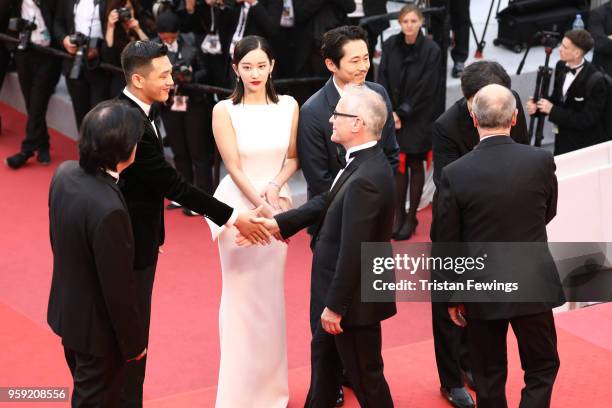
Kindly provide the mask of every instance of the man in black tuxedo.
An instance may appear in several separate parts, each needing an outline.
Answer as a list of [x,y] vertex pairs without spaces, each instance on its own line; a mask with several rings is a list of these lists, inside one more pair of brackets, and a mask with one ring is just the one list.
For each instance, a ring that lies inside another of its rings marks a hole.
[[381,350],[381,321],[396,314],[395,302],[366,303],[361,301],[361,242],[388,242],[391,237],[395,196],[393,171],[379,143],[388,112],[384,101],[380,95],[367,87],[352,87],[345,91],[330,119],[333,129],[331,139],[345,148],[347,164],[336,177],[330,190],[310,200],[300,208],[277,215],[274,220],[258,219],[273,233],[285,240],[307,226],[315,225],[311,246],[313,253],[310,310],[311,316],[318,316],[311,344],[311,383],[305,407],[329,408],[335,404],[340,383],[338,373],[343,365],[361,406],[383,408],[393,406],[389,388],[384,377]]
[[[127,86],[117,99],[125,101],[139,110],[144,128],[142,138],[139,142],[135,161],[122,178],[121,190],[125,197],[131,218],[135,244],[135,256],[134,263],[139,291],[138,300],[148,340],[152,291],[159,249],[164,242],[164,197],[210,219],[218,225],[234,226],[254,243],[266,243],[269,236],[265,228],[251,223],[250,218],[258,214],[257,210],[238,214],[235,210],[185,181],[165,159],[160,133],[154,122],[158,109],[157,103],[165,102],[173,85],[172,68],[165,46],[153,41],[137,41],[131,43],[123,50],[121,58]],[[145,358],[131,366],[128,371],[122,398],[122,407],[142,407],[142,387],[144,382],[146,362]]]
[[531,99],[527,102],[527,112],[532,115],[539,111],[549,116],[549,120],[555,125],[555,141],[554,154],[558,155],[607,141],[604,117],[607,94],[607,87],[605,80],[593,65],[585,60],[584,56],[593,48],[594,40],[587,30],[570,30],[565,35],[559,49],[560,59],[555,68],[554,88],[550,100],[543,98],[536,102]]
[[[436,228],[444,221],[438,218],[436,207],[441,175],[443,168],[471,151],[479,142],[478,132],[471,119],[470,108],[474,95],[483,87],[490,84],[497,84],[511,88],[511,78],[499,63],[491,61],[477,61],[467,66],[461,76],[461,87],[464,97],[456,102],[435,121],[433,128],[433,156],[434,168],[433,179],[437,188],[432,205],[433,216],[430,234],[432,242],[437,242]],[[464,377],[469,385],[473,386],[469,362],[465,331],[453,324],[448,315],[446,305],[442,302],[432,302],[432,323],[437,367],[441,385],[441,394],[455,407],[471,407],[475,404],[464,386]],[[518,94],[514,93],[519,111],[516,125],[512,128],[510,136],[518,143],[529,144],[528,130],[525,117]]]
[[122,103],[107,101],[94,108],[84,119],[79,146],[80,162],[68,161],[59,166],[52,180],[49,195],[50,233],[53,256],[53,274],[48,309],[47,320],[53,331],[61,337],[66,359],[74,380],[72,407],[119,407],[120,391],[127,367],[146,354],[146,333],[137,302],[137,281],[133,267],[134,249],[133,235],[127,206],[117,184],[120,173],[134,161],[136,146],[144,127],[136,109]]
[[[23,166],[37,151],[37,161],[41,164],[46,165],[50,163],[49,138],[46,120],[47,107],[61,73],[61,60],[54,56],[46,54],[29,46],[24,50],[15,50],[15,60],[21,91],[25,102],[27,114],[27,120],[24,139],[19,152],[6,158],[5,162],[11,169],[17,169]],[[53,33],[53,24],[56,11],[56,1],[50,1],[40,2],[32,0],[17,0],[12,3],[10,8],[11,17],[24,19],[37,25],[30,35],[30,43],[45,47],[60,48],[60,43]]]
[[[444,242],[547,242],[546,225],[556,214],[557,194],[557,183],[553,155],[546,150],[519,144],[510,138],[510,130],[517,120],[516,99],[506,87],[496,84],[486,86],[477,93],[472,104],[472,116],[480,136],[480,143],[469,153],[445,167],[442,171],[438,203],[438,216],[445,221],[438,226],[438,240]],[[458,326],[466,326],[460,315],[466,315],[470,361],[476,388],[478,408],[506,408],[505,384],[507,375],[506,344],[508,325],[512,326],[518,342],[526,386],[522,392],[520,407],[549,407],[554,382],[559,366],[552,308],[564,303],[563,292],[558,292],[555,301],[524,303],[470,303],[449,305],[449,316]],[[546,270],[540,267],[537,272],[545,274]],[[559,289],[558,275],[555,275]]]

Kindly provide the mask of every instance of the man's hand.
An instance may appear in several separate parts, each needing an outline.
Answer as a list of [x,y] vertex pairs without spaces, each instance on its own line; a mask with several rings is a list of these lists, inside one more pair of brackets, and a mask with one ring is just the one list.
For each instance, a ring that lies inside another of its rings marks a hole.
[[67,52],[72,55],[76,54],[77,48],[77,46],[72,43],[69,36],[65,36],[63,40],[63,45]]
[[554,107],[553,103],[546,99],[542,98],[537,103],[537,107],[539,111],[543,113],[548,115],[551,112],[553,105]]
[[460,304],[456,306],[452,306],[448,308],[449,315],[454,324],[460,327],[464,327],[467,326],[467,322],[464,316],[465,316],[465,306],[462,304]]
[[323,312],[321,316],[321,323],[324,330],[330,334],[335,335],[339,334],[343,332],[343,330],[340,325],[342,319],[341,315],[337,314],[326,307]]
[[[274,218],[254,217],[251,220],[253,223],[261,226],[266,229],[266,231],[276,239],[282,242],[289,243],[289,239],[284,239],[280,233],[280,229],[275,219]],[[244,236],[240,234],[236,237],[235,243],[239,246],[250,246],[252,243]]]
[[127,360],[127,362],[138,361],[145,357],[147,353],[147,348],[145,347],[141,354],[131,359]]
[[537,106],[532,97],[530,97],[526,104],[527,111],[528,115],[532,116],[533,115],[537,112]]
[[234,225],[238,230],[241,236],[245,238],[253,244],[260,244],[265,245],[270,243],[270,234],[266,228],[263,225],[253,222],[253,219],[259,216],[263,206],[257,208],[246,212],[240,213]]

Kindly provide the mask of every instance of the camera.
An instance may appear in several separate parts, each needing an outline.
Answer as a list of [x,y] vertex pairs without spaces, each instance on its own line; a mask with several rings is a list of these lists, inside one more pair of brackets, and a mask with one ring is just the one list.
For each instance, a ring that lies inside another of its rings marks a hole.
[[130,10],[125,7],[121,7],[117,9],[117,14],[118,12],[119,19],[122,23],[130,21],[132,18],[132,14]]
[[178,63],[173,65],[172,74],[173,80],[178,83],[183,83],[183,84],[192,82],[193,76],[192,71],[189,66],[183,63]]
[[22,51],[27,49],[27,46],[30,41],[32,32],[38,27],[34,22],[17,17],[9,19],[9,25],[8,27],[9,31],[15,32],[19,33],[19,42],[17,48],[18,50]]
[[562,37],[560,33],[552,31],[541,31],[536,33],[532,41],[532,45],[541,45],[547,48],[555,48],[560,42]]
[[93,49],[97,48],[98,44],[98,38],[91,38],[79,32],[75,32],[69,36],[69,41],[77,47],[77,51],[75,55],[74,61],[70,72],[69,79],[78,79],[82,70],[82,68],[85,62],[89,49]]

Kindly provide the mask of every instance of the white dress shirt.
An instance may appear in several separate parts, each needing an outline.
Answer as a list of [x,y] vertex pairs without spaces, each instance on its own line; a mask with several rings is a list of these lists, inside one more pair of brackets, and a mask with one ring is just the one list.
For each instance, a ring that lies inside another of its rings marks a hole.
[[79,0],[75,7],[74,15],[75,23],[75,31],[89,36],[92,38],[103,38],[101,22],[100,19],[99,4],[95,4],[94,0]]
[[[584,58],[580,64],[578,64],[576,74],[574,74],[571,72],[567,72],[564,82],[563,87],[563,96],[565,96],[570,87],[576,78],[580,73],[584,66]],[[569,67],[568,65],[568,68],[575,68],[573,67]]]
[[[136,103],[144,112],[148,117],[151,105],[147,104],[143,102],[137,97],[130,92],[127,87],[122,91],[125,95]],[[232,227],[235,223],[239,215],[236,209],[233,209],[232,214],[228,220],[224,225],[228,228]],[[155,131],[156,135],[159,137],[155,124],[152,120],[151,122],[152,126]]]
[[352,153],[372,147],[376,145],[378,141],[370,141],[363,144],[351,147],[346,152],[346,157],[345,155],[346,162],[346,166],[338,172],[331,186],[330,191],[334,186],[346,167],[354,160],[354,157],[349,157]]
[[37,27],[31,34],[31,42],[35,44],[47,47],[50,45],[51,39],[50,33],[46,26],[46,24],[40,9],[33,0],[23,0],[21,11],[21,17],[24,19],[35,23]]
[[168,52],[177,53],[178,53],[179,49],[179,46],[177,41],[175,40],[173,43],[169,44],[164,42],[164,43],[168,49]]

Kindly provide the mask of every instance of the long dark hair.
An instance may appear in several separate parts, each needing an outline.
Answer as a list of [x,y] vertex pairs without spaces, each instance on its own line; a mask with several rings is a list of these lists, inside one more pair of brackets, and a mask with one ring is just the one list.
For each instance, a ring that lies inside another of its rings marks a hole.
[[[271,65],[274,58],[269,43],[263,37],[252,35],[245,37],[238,42],[235,47],[232,63],[237,66],[242,59],[250,52],[257,49],[260,49],[265,52]],[[234,88],[234,90],[230,97],[234,105],[242,102],[244,96],[245,90],[243,83],[239,78]],[[265,87],[267,99],[271,100],[274,104],[278,103],[279,99],[272,83],[271,78],[267,78]]]

